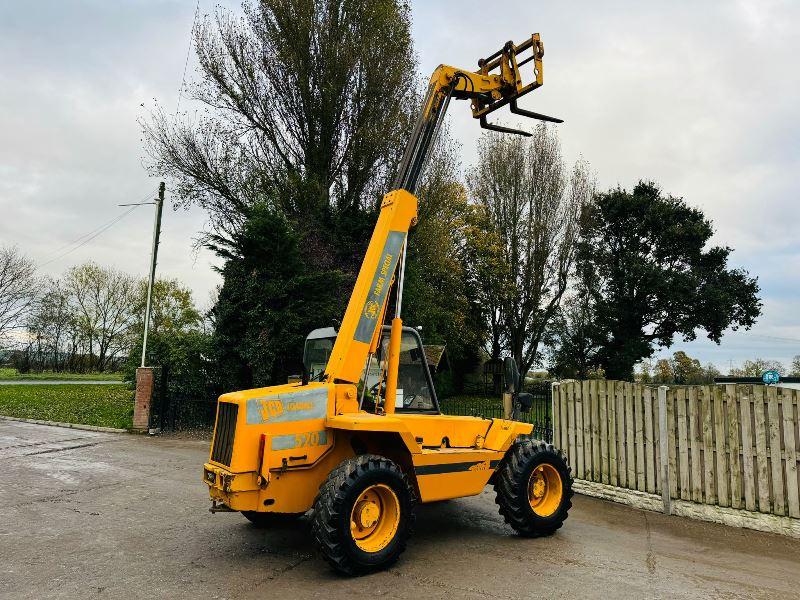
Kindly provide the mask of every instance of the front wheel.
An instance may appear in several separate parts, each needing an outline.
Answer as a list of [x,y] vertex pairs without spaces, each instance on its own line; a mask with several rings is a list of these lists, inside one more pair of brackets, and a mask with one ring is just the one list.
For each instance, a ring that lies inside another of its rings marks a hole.
[[405,548],[413,527],[414,515],[414,496],[406,476],[396,464],[387,458],[366,454],[346,460],[331,472],[321,487],[314,508],[312,527],[315,539],[323,556],[338,572],[348,575],[357,575],[385,568],[396,561]]
[[535,537],[550,535],[562,526],[572,505],[571,500],[573,493],[571,471],[562,453],[551,444],[525,438],[511,447],[498,471],[495,483],[496,499],[500,513],[508,524],[522,536]]

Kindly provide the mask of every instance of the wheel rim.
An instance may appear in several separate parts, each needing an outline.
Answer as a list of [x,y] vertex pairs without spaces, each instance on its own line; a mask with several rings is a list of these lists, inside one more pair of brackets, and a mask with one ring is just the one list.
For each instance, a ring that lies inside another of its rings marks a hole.
[[540,464],[534,468],[529,479],[528,488],[528,497],[530,505],[535,514],[544,517],[552,515],[558,508],[561,502],[563,491],[562,481],[560,475],[555,467],[549,464]]
[[400,504],[397,496],[389,486],[382,484],[377,484],[367,488],[360,494],[351,511],[350,524],[351,534],[358,548],[366,552],[374,553],[383,549],[389,544],[396,534],[400,520]]

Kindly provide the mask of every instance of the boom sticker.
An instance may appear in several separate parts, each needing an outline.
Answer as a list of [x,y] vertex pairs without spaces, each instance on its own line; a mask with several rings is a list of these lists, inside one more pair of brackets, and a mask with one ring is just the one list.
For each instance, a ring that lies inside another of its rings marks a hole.
[[390,231],[387,238],[374,276],[354,336],[354,340],[366,343],[370,343],[375,332],[377,321],[389,290],[391,279],[394,274],[405,239],[405,233],[401,231]]

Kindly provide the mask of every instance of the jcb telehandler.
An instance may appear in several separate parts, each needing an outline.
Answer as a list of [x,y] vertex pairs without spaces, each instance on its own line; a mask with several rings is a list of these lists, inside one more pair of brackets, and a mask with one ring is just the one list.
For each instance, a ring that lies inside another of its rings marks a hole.
[[[529,134],[487,123],[486,116],[506,104],[517,115],[553,122],[561,120],[518,108],[517,98],[543,85],[543,46],[537,33],[518,45],[508,41],[499,52],[479,61],[477,72],[441,65],[433,73],[421,113],[391,190],[383,199],[378,219],[336,339],[319,336],[330,347],[307,346],[306,351],[328,359],[323,371],[318,357],[316,374],[305,373],[301,382],[223,394],[219,399],[210,457],[202,474],[211,494],[212,511],[240,511],[257,525],[297,517],[312,509],[311,529],[322,554],[335,569],[346,574],[358,574],[385,567],[396,561],[405,547],[413,526],[415,504],[479,494],[488,482],[494,485],[501,515],[522,536],[547,536],[561,527],[571,506],[572,480],[569,467],[559,449],[531,438],[532,426],[515,420],[441,415],[418,332],[402,326],[401,315],[407,233],[418,217],[415,190],[450,99],[471,99],[472,114],[486,128],[508,133]],[[529,406],[530,397],[520,393],[515,366],[508,368],[517,407]],[[519,68],[531,61],[535,80],[523,86]],[[392,325],[384,327],[391,289],[396,295]]]

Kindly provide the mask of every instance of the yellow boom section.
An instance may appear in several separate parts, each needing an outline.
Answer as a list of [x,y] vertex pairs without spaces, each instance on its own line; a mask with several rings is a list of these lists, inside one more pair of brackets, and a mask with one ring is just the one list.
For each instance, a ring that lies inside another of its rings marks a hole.
[[417,221],[417,198],[406,190],[395,190],[385,195],[381,207],[381,211],[351,296],[327,366],[325,378],[333,382],[357,383],[364,368],[370,349],[376,346],[393,278],[411,225]]
[[[509,105],[511,112],[525,117],[554,122],[562,122],[556,118],[525,110],[517,106],[517,99],[543,84],[542,58],[544,49],[538,33],[518,45],[508,42],[498,51],[478,63],[477,73],[441,64],[432,75],[422,109],[392,185],[395,189],[384,197],[379,217],[326,369],[325,379],[330,382],[357,383],[365,367],[367,357],[376,350],[387,307],[389,292],[396,273],[398,281],[396,311],[393,321],[391,349],[399,347],[402,324],[401,315],[405,244],[409,227],[417,221],[417,201],[414,194],[450,100],[470,100],[474,118],[480,119],[481,126],[491,130],[526,135],[530,133],[488,123],[485,117],[499,108]],[[392,413],[398,368],[398,352],[390,352],[386,377],[386,413]],[[530,83],[524,84],[520,68],[531,61],[534,78]]]

